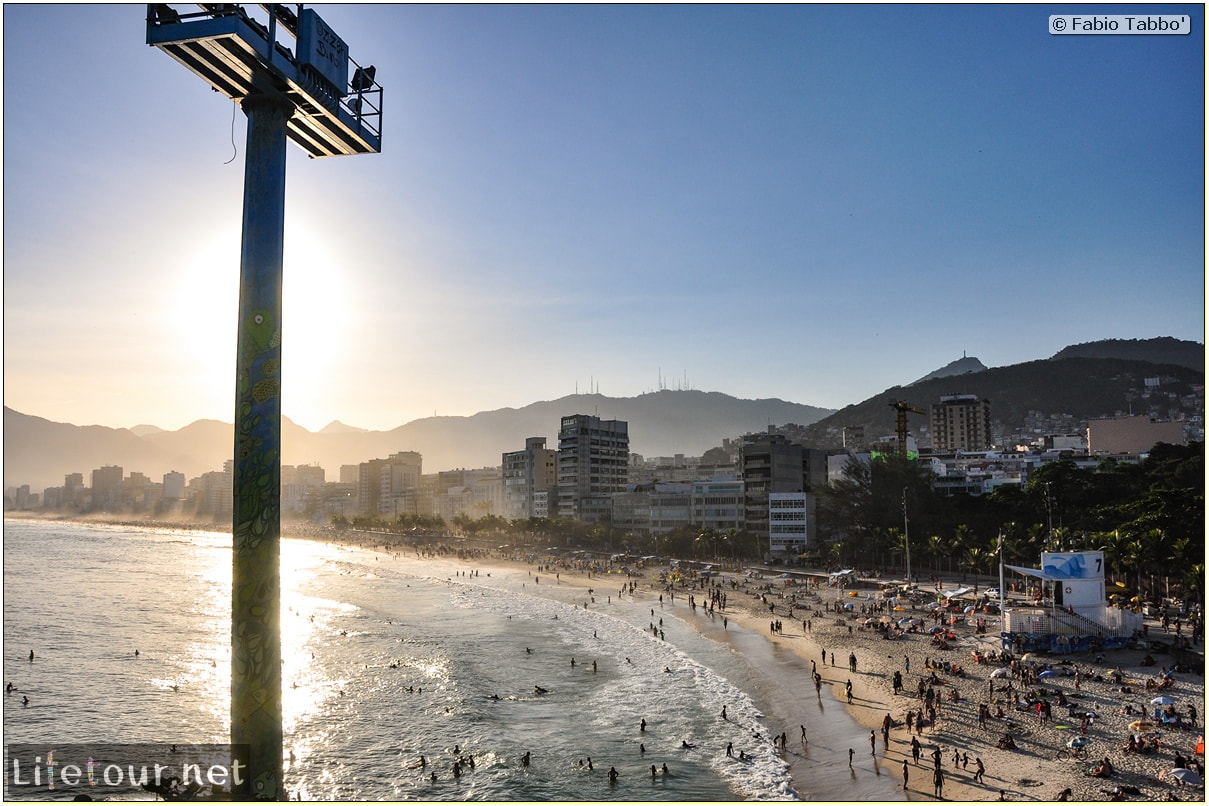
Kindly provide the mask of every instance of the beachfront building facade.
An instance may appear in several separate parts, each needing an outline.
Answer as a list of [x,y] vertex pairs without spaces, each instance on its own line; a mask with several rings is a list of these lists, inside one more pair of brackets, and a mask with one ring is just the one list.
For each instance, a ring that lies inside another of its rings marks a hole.
[[[535,497],[539,492],[546,493],[557,487],[557,450],[546,447],[546,439],[542,437],[528,437],[525,442],[525,449],[502,453],[501,471],[503,488],[503,516],[510,519],[523,519],[545,516],[536,514]],[[543,512],[548,512],[548,508],[543,507]]]
[[589,523],[609,523],[612,519],[612,496],[625,491],[628,480],[629,450],[628,422],[618,420],[603,420],[593,415],[574,414],[561,418],[559,434],[558,465],[558,516]]
[[992,448],[990,401],[971,394],[942,395],[939,402],[931,405],[929,417],[933,451],[940,453],[962,451],[985,451]]
[[731,477],[693,481],[692,486],[692,523],[707,529],[712,529],[722,532],[743,530],[744,524],[745,498],[744,485],[741,479]]
[[[788,545],[792,545],[795,553],[817,538],[814,532],[815,497],[811,491],[813,485],[825,485],[827,481],[828,459],[829,452],[805,447],[792,442],[780,433],[746,435],[740,452],[740,465],[744,490],[744,527],[749,534],[769,537],[767,551],[772,556],[785,558]],[[771,498],[772,494],[796,494],[802,497],[805,514],[804,539],[787,542],[782,534],[775,549],[771,541],[772,529]]]
[[769,493],[769,551],[775,556],[794,556],[804,552],[807,544],[807,494],[803,492]]

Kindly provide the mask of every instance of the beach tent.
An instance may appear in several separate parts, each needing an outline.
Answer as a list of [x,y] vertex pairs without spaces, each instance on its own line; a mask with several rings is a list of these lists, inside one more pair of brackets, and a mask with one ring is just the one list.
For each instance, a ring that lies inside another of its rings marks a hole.
[[1203,780],[1195,771],[1184,768],[1172,768],[1167,774],[1183,783],[1187,783],[1196,786],[1200,786],[1204,784]]

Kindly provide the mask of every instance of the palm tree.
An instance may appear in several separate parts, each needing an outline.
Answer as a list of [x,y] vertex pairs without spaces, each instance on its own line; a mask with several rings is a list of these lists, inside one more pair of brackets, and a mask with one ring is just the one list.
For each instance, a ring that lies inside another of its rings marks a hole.
[[947,541],[940,534],[933,534],[929,536],[925,545],[925,551],[931,562],[930,563],[934,573],[939,573],[939,561],[941,557],[949,556],[951,561],[951,556],[948,551]]

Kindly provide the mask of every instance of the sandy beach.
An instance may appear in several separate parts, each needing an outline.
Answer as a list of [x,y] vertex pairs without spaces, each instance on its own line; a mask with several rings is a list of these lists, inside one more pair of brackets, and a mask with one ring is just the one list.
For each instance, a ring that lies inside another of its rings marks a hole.
[[[955,639],[948,650],[932,649],[932,636],[924,631],[888,641],[875,629],[865,629],[860,604],[870,604],[877,590],[843,591],[825,587],[785,586],[782,579],[753,579],[727,572],[714,580],[727,594],[727,610],[714,612],[796,653],[805,663],[814,660],[823,679],[822,697],[844,702],[846,681],[852,680],[853,698],[847,712],[875,735],[877,760],[902,785],[904,760],[910,773],[903,800],[994,801],[1057,801],[1068,788],[1067,801],[1174,800],[1204,802],[1204,788],[1185,784],[1168,776],[1178,756],[1203,761],[1194,751],[1203,734],[1204,676],[1191,672],[1174,674],[1175,685],[1161,692],[1147,690],[1145,683],[1173,662],[1169,655],[1155,653],[1155,666],[1143,667],[1144,650],[1128,649],[1105,651],[1102,663],[1089,655],[1050,656],[1035,653],[1019,666],[1036,674],[1052,665],[1055,675],[1027,684],[1000,662],[976,663],[974,650],[987,654],[997,649],[997,618],[992,616],[985,635],[962,622],[951,627]],[[1172,698],[1184,722],[1189,720],[1188,706],[1195,708],[1195,727],[1157,726],[1134,735],[1159,735],[1160,746],[1150,753],[1126,753],[1131,723],[1154,716],[1151,699],[1161,694]],[[601,586],[604,578],[620,585],[625,575],[577,570],[573,565],[541,559],[534,563],[515,562],[494,553],[464,561],[474,567],[497,565],[558,571],[561,585]],[[667,609],[690,625],[709,621],[703,604],[709,601],[708,588],[679,586]],[[918,692],[920,681],[931,681],[937,718],[920,733],[906,729],[907,713],[928,709]],[[1036,709],[1013,708],[1011,693],[1042,689],[1052,705],[1051,718],[1044,724]],[[658,569],[645,569],[635,595],[655,597],[663,590],[657,579]],[[944,781],[941,797],[934,795],[934,751],[940,752]],[[1068,742],[1077,737],[1088,739],[1086,758],[1069,755]],[[1107,756],[1114,770],[1106,778],[1090,775],[1091,767]],[[962,676],[926,668],[927,661],[961,665]],[[836,603],[854,603],[854,609],[842,615],[827,610]],[[979,704],[988,704],[991,717],[979,725]],[[903,692],[893,692],[894,672],[902,672]],[[1002,750],[997,743],[1009,733],[1016,748]],[[887,745],[881,734],[887,713],[892,721]],[[911,736],[922,746],[918,762],[912,756]],[[1124,679],[1119,685],[1109,675],[1119,667]],[[928,615],[922,611],[894,613],[895,617]],[[798,592],[798,603],[790,611],[790,592]],[[986,768],[980,780],[976,775],[979,758]],[[781,620],[781,632],[770,630],[774,620]],[[849,670],[850,655],[856,658],[856,673]],[[1059,707],[1059,691],[1068,705]],[[818,663],[826,648],[827,664]],[[690,593],[698,607],[689,607]],[[1002,707],[1004,718],[993,716]]]
[[[935,648],[928,630],[933,624],[924,608],[887,613],[894,618],[923,617],[925,628],[890,641],[865,624],[884,615],[860,612],[879,602],[877,589],[841,590],[823,584],[805,586],[772,574],[760,579],[726,571],[708,583],[726,595],[726,607],[707,616],[710,588],[693,579],[675,585],[675,597],[666,596],[662,615],[675,617],[701,632],[715,632],[720,616],[816,667],[822,678],[820,702],[843,705],[858,723],[873,734],[877,767],[897,779],[902,800],[1013,801],[1205,800],[1204,787],[1183,784],[1168,774],[1181,756],[1191,768],[1204,763],[1195,748],[1202,740],[1205,705],[1203,670],[1174,672],[1174,684],[1159,693],[1146,687],[1175,662],[1170,655],[1153,650],[1155,665],[1143,667],[1144,649],[1107,650],[1102,660],[1087,654],[1061,656],[1031,655],[1014,670],[999,661],[976,662],[974,651],[989,655],[998,649],[998,616],[987,616],[987,632],[979,634],[962,619],[950,627],[954,636],[947,650]],[[556,573],[559,585],[608,590],[635,582],[634,599],[655,603],[667,589],[658,577],[665,568],[648,567],[629,577],[557,558],[508,554],[492,549],[456,549],[449,546],[424,549],[458,566],[485,571]],[[398,537],[283,524],[283,535],[389,552],[398,557],[416,556],[417,547],[400,544]],[[1180,718],[1194,727],[1156,724],[1152,699],[1161,694],[1173,700]],[[1046,722],[1035,708],[1016,709],[1012,697],[1040,690],[1053,707]],[[908,733],[907,716],[929,711],[920,684],[934,691],[935,720]],[[785,754],[795,781],[806,781],[811,771],[800,753]],[[1158,736],[1158,746],[1147,753],[1126,751],[1131,736]],[[939,751],[944,780],[942,797],[934,795],[934,753]],[[1107,757],[1114,770],[1105,778],[1088,774],[1092,766]],[[1067,745],[1074,739],[1087,740],[1086,757],[1073,757]],[[805,681],[793,695],[814,701],[813,685]],[[1149,637],[1170,640],[1152,620]],[[857,746],[858,762],[868,765],[869,749]],[[158,524],[166,527],[215,529],[212,525]],[[1014,750],[998,746],[1005,733],[1014,739]],[[1027,680],[1050,666],[1055,673],[1039,680]],[[919,760],[912,757],[912,736],[920,742]],[[881,733],[887,714],[892,722],[886,741]],[[848,680],[852,683],[852,703],[844,705]],[[902,691],[895,693],[894,674],[901,673]],[[949,662],[950,672],[927,666]],[[984,704],[990,712],[980,723],[979,710]],[[904,768],[909,772],[909,785],[902,787]],[[952,673],[953,664],[963,667],[960,675]],[[986,767],[979,781],[978,760]],[[1119,668],[1122,682],[1111,679]]]

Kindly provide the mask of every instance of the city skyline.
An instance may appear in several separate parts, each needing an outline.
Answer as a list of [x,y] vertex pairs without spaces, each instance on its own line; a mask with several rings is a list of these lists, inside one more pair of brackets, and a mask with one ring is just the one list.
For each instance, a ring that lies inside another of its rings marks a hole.
[[[589,391],[623,398],[674,385],[837,409],[923,375],[968,353],[992,368],[1047,357],[1068,345],[1110,338],[1204,338],[1204,91],[1203,6],[1147,6],[1147,12],[1190,14],[1190,36],[1051,36],[1046,6],[487,6],[314,6],[385,87],[382,155],[310,161],[291,144],[287,177],[282,414],[313,432],[332,421],[382,431],[431,414],[466,415]],[[201,418],[231,421],[245,121],[229,101],[143,41],[144,6],[5,6],[5,405],[59,422],[176,429]]]

